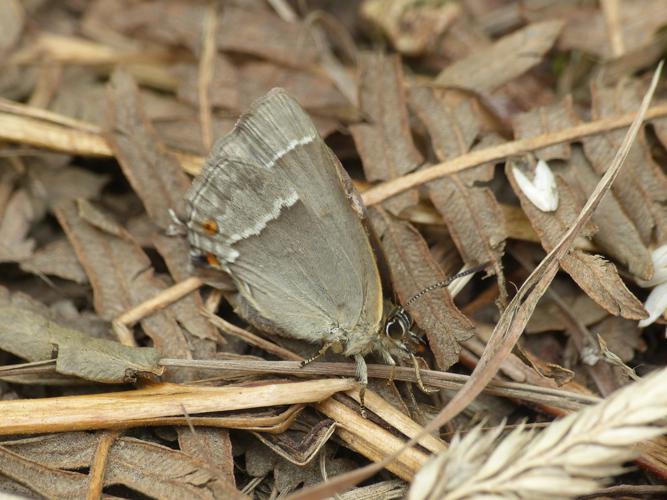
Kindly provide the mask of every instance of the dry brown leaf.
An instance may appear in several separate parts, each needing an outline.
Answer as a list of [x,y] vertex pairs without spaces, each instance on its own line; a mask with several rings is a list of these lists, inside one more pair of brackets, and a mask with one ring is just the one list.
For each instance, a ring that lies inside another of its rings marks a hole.
[[21,270],[39,275],[44,274],[51,275],[83,284],[88,282],[87,277],[77,258],[70,243],[64,238],[59,238],[48,243],[43,247],[34,252],[34,254],[20,263]]
[[192,50],[198,46],[202,23],[205,13],[205,5],[197,3],[178,1],[180,0],[136,2],[129,0],[111,1],[103,0],[94,2],[92,8],[88,9],[82,22],[87,35],[104,42],[110,39],[114,43],[134,47],[141,47],[146,39],[164,44],[176,46],[184,45]]
[[[599,228],[593,236],[593,241],[597,247],[627,267],[630,272],[635,276],[642,279],[649,279],[654,273],[654,268],[649,250],[645,246],[637,229],[619,203],[616,195],[612,192],[605,196],[591,221]],[[590,163],[578,146],[574,151],[567,168],[561,171],[571,187],[578,188],[578,192],[584,197],[588,197],[599,180],[599,176],[595,172]]]
[[[366,179],[370,181],[394,179],[414,169],[424,160],[415,146],[410,132],[406,102],[403,86],[403,77],[400,58],[379,53],[364,53],[360,60],[361,74],[359,82],[360,110],[366,122],[351,126],[350,130],[363,163]],[[398,213],[405,208],[417,204],[418,192],[408,191],[391,200],[389,207],[393,213]]]
[[[369,211],[371,222],[381,243],[391,275],[394,289],[401,303],[405,304],[413,295],[427,287],[446,278],[443,272],[431,256],[428,246],[418,231],[408,223],[395,219],[389,214],[381,209],[374,208]],[[459,343],[469,339],[474,333],[474,326],[456,307],[447,289],[438,289],[424,296],[408,308],[416,323],[426,334],[437,365],[440,370],[445,370],[458,361],[458,355],[461,349]]]
[[0,475],[10,478],[28,488],[32,493],[51,498],[85,498],[88,485],[88,476],[82,473],[58,469],[35,460],[26,459],[0,445]]
[[[141,493],[162,498],[198,498],[246,498],[234,490],[233,483],[225,484],[216,470],[204,460],[194,458],[183,452],[131,438],[124,437],[117,440],[110,449],[103,485],[123,484]],[[97,444],[102,433],[97,434],[80,432],[72,432],[3,442],[0,453],[3,457],[0,473],[5,474],[23,483],[34,492],[50,498],[70,498],[74,495],[84,497],[89,477],[85,474],[68,470],[87,468],[91,465]],[[76,494],[77,488],[81,488],[81,494]]]
[[233,485],[222,480],[220,473],[205,461],[192,457],[185,453],[163,446],[132,438],[122,438],[114,443],[111,448],[104,479],[105,485],[122,484],[145,495],[157,498],[218,498],[243,499],[248,498],[236,490]]
[[[558,131],[578,125],[580,121],[573,108],[571,96],[567,96],[563,101],[553,105],[540,107],[514,116],[512,122],[515,139],[531,137]],[[535,150],[534,153],[537,158],[547,161],[554,159],[569,160],[571,148],[569,142],[563,142],[558,144]]]
[[[63,227],[93,287],[95,309],[101,317],[111,320],[133,306],[143,302],[163,290],[165,286],[155,276],[149,260],[143,251],[120,226],[106,218],[104,226],[111,226],[112,232],[104,231],[83,219],[75,203],[69,201],[56,209],[56,216]],[[141,321],[141,325],[146,334],[152,339],[155,347],[164,355],[179,357],[190,357],[191,353],[183,331],[171,311],[161,311]]]
[[[79,432],[69,432],[71,433],[51,434],[2,442],[3,448],[27,460],[41,462],[62,469],[74,469],[86,467],[91,463],[99,437],[95,433]],[[67,450],[66,454],[62,450]]]
[[179,445],[181,451],[207,464],[210,469],[218,471],[224,480],[232,486],[235,486],[234,467],[234,458],[232,452],[232,444],[229,433],[226,429],[211,428],[201,426],[194,432],[189,428],[182,428],[178,429]]
[[[560,259],[561,266],[594,301],[613,314],[632,319],[641,319],[647,315],[641,303],[627,288],[619,276],[615,266],[598,255],[591,255],[575,248]],[[519,168],[519,162],[511,161],[507,163],[506,174],[521,202],[522,207],[540,238],[544,249],[550,252],[576,220],[580,205],[570,187],[559,177],[557,183],[559,196],[558,209],[553,212],[544,212],[536,207],[516,184],[514,168]]]
[[[476,186],[475,182],[487,182],[492,179],[494,172],[494,164],[486,164],[428,183],[429,195],[434,205],[445,221],[450,234],[466,264],[474,266],[489,262],[493,264],[493,270],[498,277],[501,304],[505,304],[507,299],[501,261],[507,236],[501,210],[493,193],[489,188]],[[436,95],[432,89],[421,87],[412,87],[409,96],[410,105],[424,123],[430,136],[432,146],[438,159],[442,161],[467,153],[478,135],[479,127],[475,112],[469,101],[463,101],[457,106],[450,105]]]
[[[631,150],[626,165],[621,174],[619,182],[615,184],[612,190],[627,215],[637,228],[644,244],[648,245],[654,242],[661,242],[667,240],[667,211],[664,206],[667,202],[667,177],[652,158],[650,148],[642,132]],[[636,82],[621,81],[616,87],[602,88],[596,85],[592,87],[593,103],[592,116],[597,119],[636,109],[640,96],[640,89]],[[585,152],[597,173],[602,175],[607,169],[614,152],[622,140],[624,131],[618,130],[585,138],[583,142]]]
[[108,175],[93,173],[82,168],[70,165],[54,166],[47,163],[41,164],[34,160],[29,167],[27,173],[30,189],[34,204],[37,208],[38,213],[45,209],[51,210],[61,202],[65,200],[71,200],[79,198],[88,199],[96,199],[110,179]]
[[436,83],[441,86],[469,89],[483,94],[487,94],[520,75],[540,62],[545,54],[553,45],[563,26],[562,21],[547,21],[531,24],[498,40],[491,46],[473,52],[465,58],[452,64],[443,70],[436,79]]
[[158,226],[165,229],[173,222],[169,214],[169,209],[179,209],[184,195],[190,184],[186,176],[173,156],[167,154],[142,111],[142,105],[136,84],[128,74],[118,70],[112,77],[109,93],[109,126],[108,141],[126,176],[143,202],[149,215]]
[[30,361],[41,361],[55,358],[57,372],[63,375],[75,376],[87,380],[105,383],[123,383],[132,382],[139,375],[161,375],[164,369],[158,366],[159,353],[154,349],[147,347],[130,347],[111,341],[92,337],[85,333],[63,326],[29,310],[13,307],[2,307],[0,311],[0,348]]

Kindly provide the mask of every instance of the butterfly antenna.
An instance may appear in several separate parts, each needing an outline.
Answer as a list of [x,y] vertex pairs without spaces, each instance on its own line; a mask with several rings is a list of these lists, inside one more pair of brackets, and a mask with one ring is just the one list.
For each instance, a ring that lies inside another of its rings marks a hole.
[[443,288],[447,286],[457,279],[472,274],[474,274],[484,269],[489,266],[492,262],[487,262],[463,271],[454,275],[450,276],[444,280],[430,285],[413,295],[404,305],[406,308],[426,294],[437,289]]

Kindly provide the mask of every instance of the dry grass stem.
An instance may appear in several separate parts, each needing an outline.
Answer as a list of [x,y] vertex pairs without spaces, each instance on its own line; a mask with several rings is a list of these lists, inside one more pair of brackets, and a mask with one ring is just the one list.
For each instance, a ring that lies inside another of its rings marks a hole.
[[116,318],[114,322],[128,326],[131,326],[146,317],[179,300],[190,293],[196,290],[203,285],[202,280],[196,276],[192,276],[166,289],[162,292],[128,310]]
[[209,95],[210,91],[210,84],[212,80],[216,53],[216,46],[217,12],[215,4],[211,3],[204,18],[202,38],[202,51],[198,71],[199,75],[198,82],[199,112],[203,143],[207,150],[211,148],[213,141],[213,135],[211,125],[211,108]]
[[582,410],[555,422],[541,432],[527,429],[525,423],[512,430],[504,439],[498,439],[505,426],[501,426],[484,434],[480,425],[463,437],[457,436],[452,442],[449,449],[429,462],[416,476],[409,496],[410,500],[483,498],[571,498],[593,492],[613,475],[624,472],[623,463],[636,455],[634,448],[637,443],[659,436],[665,432],[665,427],[657,423],[667,416],[667,392],[663,390],[667,382],[667,370],[663,369],[623,388],[596,405]]
[[[314,362],[301,368],[299,363],[294,361],[216,360],[187,360],[162,358],[160,365],[167,367],[188,367],[209,370],[259,374],[263,373],[300,375],[343,376],[355,376],[355,365],[351,363]],[[600,401],[598,397],[560,389],[515,382],[494,381],[485,388],[486,393],[494,395],[519,399],[529,402],[554,406],[564,409],[577,410],[587,405],[594,404]],[[425,384],[443,389],[458,390],[470,377],[466,375],[432,370],[421,369],[420,373]],[[386,365],[368,364],[368,377],[387,379],[391,376],[396,380],[416,382],[415,370],[411,367],[393,367]],[[384,418],[382,414],[375,410],[373,402],[374,396],[366,398],[367,407]],[[412,434],[396,427],[410,437]]]
[[3,417],[3,424],[0,428],[0,435],[28,433],[62,432],[66,431],[133,427],[139,419],[182,415],[184,406],[189,414],[238,410],[323,401],[338,392],[348,391],[356,386],[354,379],[322,379],[302,382],[272,383],[248,387],[231,386],[221,387],[207,387],[161,384],[133,391],[53,398],[1,401],[0,412]]

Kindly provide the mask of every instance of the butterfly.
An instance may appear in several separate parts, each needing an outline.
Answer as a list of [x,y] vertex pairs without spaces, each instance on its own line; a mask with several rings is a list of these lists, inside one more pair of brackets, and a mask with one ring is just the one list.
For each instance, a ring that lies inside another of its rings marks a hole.
[[232,277],[239,291],[238,312],[252,324],[278,334],[320,345],[321,349],[308,363],[330,349],[355,359],[357,378],[363,390],[369,381],[365,356],[376,352],[385,363],[395,365],[395,359],[413,358],[407,341],[416,337],[410,332],[411,320],[403,308],[397,308],[388,318],[384,316],[382,286],[374,253],[364,223],[364,206],[350,179],[337,158],[320,136],[308,115],[285,90],[276,88],[254,102],[229,133],[215,144],[200,175],[196,178],[186,196],[185,224],[193,258],[226,272]]

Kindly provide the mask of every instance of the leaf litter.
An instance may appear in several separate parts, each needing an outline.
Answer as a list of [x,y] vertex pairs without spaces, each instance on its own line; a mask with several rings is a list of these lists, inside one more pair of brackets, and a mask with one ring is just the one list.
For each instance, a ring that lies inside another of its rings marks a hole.
[[[661,253],[667,243],[667,108],[661,79],[650,105],[642,101],[657,63],[666,9],[654,0],[592,4],[468,1],[460,3],[368,0],[327,4],[323,9],[289,1],[214,2],[98,0],[75,4],[5,2],[0,17],[0,138],[0,408],[5,424],[0,443],[0,491],[28,496],[197,498],[294,497],[398,498],[418,482],[435,496],[474,497],[470,483],[487,494],[530,495],[539,487],[565,496],[604,491],[597,478],[635,495],[667,476],[667,444],[655,426],[666,414],[652,393],[661,383],[649,368],[663,365],[667,298]],[[414,369],[369,364],[368,419],[360,416],[353,365],[334,354],[303,369],[277,365],[311,356],[313,347],[260,330],[235,313],[235,293],[228,278],[193,268],[185,240],[168,234],[193,174],[199,171],[211,141],[227,133],[252,101],[277,85],[286,88],[304,107],[361,192],[383,277],[387,309],[463,268],[488,263],[487,271],[464,284],[428,293],[407,308],[424,343],[418,347],[423,381],[439,393],[413,391]],[[596,442],[571,448],[557,458],[572,488],[523,465],[527,453],[539,454],[570,420],[550,420],[568,413],[596,425]],[[455,432],[477,436],[479,471],[506,469],[514,489],[503,484],[502,470],[485,484],[457,473],[454,481],[439,479],[438,465],[452,471],[467,460]],[[485,437],[474,425],[480,418],[519,427],[500,442],[498,425]],[[595,402],[615,408],[594,420],[575,411]],[[558,194],[557,203],[539,201],[539,183]],[[629,457],[640,467],[619,478],[612,477]],[[423,445],[387,462],[411,438]],[[631,392],[640,408],[624,408],[619,401]],[[630,124],[644,105],[648,125]],[[475,401],[482,390],[505,399]],[[539,422],[546,427],[541,433],[524,430]],[[375,473],[363,487],[342,491]],[[431,453],[440,458],[422,470]]]

